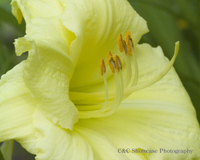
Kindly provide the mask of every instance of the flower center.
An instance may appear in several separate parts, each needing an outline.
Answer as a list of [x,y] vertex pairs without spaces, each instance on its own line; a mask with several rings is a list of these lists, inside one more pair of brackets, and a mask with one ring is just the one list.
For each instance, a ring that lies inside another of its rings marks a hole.
[[[179,46],[179,42],[175,42],[175,48],[173,57],[166,67],[157,75],[151,79],[146,82],[139,84],[138,83],[139,74],[137,61],[134,52],[134,45],[133,41],[131,37],[131,33],[128,31],[126,34],[126,40],[127,41],[123,40],[121,33],[118,37],[118,41],[119,51],[123,53],[124,58],[126,67],[126,71],[127,73],[125,78],[125,83],[123,82],[122,65],[121,58],[117,55],[113,57],[112,53],[109,50],[108,55],[108,63],[113,74],[115,80],[116,90],[108,92],[108,88],[106,76],[106,66],[103,59],[100,60],[100,72],[103,78],[105,88],[105,92],[87,93],[74,92],[70,92],[70,96],[71,100],[77,102],[84,99],[86,105],[89,106],[87,110],[82,110],[77,106],[79,110],[79,116],[81,119],[90,118],[106,117],[112,114],[117,110],[121,103],[123,99],[127,97],[132,93],[139,90],[143,89],[155,83],[165,76],[171,68],[174,63],[176,58],[178,54]],[[132,69],[134,69],[134,73],[132,76]],[[94,106],[99,106],[96,110]],[[95,100],[96,104],[93,104]],[[93,102],[90,100],[93,99]]]

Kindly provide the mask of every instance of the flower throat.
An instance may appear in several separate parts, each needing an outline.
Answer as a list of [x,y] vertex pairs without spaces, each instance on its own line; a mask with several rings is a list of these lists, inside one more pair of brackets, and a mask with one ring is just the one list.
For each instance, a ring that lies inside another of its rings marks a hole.
[[[123,99],[127,97],[132,93],[150,86],[158,81],[167,74],[173,65],[178,54],[179,48],[179,42],[176,42],[175,45],[174,54],[171,60],[168,64],[160,73],[144,83],[138,84],[138,80],[139,76],[138,66],[136,57],[134,53],[134,44],[131,35],[130,31],[126,31],[126,40],[127,41],[123,40],[121,33],[118,37],[118,41],[119,51],[123,53],[124,58],[126,67],[126,72],[127,72],[124,83],[123,79],[122,68],[123,68],[121,58],[117,55],[113,56],[109,50],[108,55],[108,64],[113,74],[115,79],[116,91],[108,91],[108,88],[106,76],[106,66],[103,58],[100,61],[100,73],[103,78],[105,88],[105,92],[86,93],[74,92],[70,92],[71,101],[75,101],[75,104],[79,104],[78,101],[79,101],[77,97],[81,97],[85,99],[86,105],[91,105],[91,108],[85,110],[81,110],[81,107],[76,106],[79,110],[79,115],[81,119],[105,117],[113,114],[117,110],[121,103]],[[92,105],[95,103],[90,103],[91,96],[94,102],[95,99],[98,102],[104,99],[104,103],[100,102],[99,104],[101,107],[95,110]],[[134,72],[131,70],[134,69]]]

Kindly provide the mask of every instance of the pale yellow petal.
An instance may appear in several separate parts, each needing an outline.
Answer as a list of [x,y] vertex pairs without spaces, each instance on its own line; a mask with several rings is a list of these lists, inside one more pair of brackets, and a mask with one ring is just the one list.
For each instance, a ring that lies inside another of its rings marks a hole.
[[26,87],[23,81],[23,74],[24,62],[22,62],[4,75],[2,77],[0,81],[0,142],[5,141],[12,139],[14,139],[20,142],[22,146],[26,148],[29,152],[34,153],[35,151],[35,140],[33,128],[32,123],[32,117],[34,110],[35,107],[37,103],[30,95],[29,91]]
[[93,153],[91,148],[88,142],[80,136],[80,134],[74,131],[66,130],[54,124],[45,117],[40,109],[41,108],[37,108],[35,112],[33,117],[34,121],[33,123],[36,131],[37,142],[36,145],[36,160],[89,160],[93,160]]
[[[129,3],[125,0],[111,0],[107,1],[97,0],[60,0],[64,5],[66,9],[61,16],[61,19],[64,25],[67,29],[75,34],[76,38],[70,45],[69,54],[76,66],[70,85],[70,90],[77,91],[83,91],[82,87],[102,82],[102,78],[100,74],[99,64],[100,58],[105,58],[106,63],[107,65],[107,52],[111,51],[115,54],[119,54],[118,46],[117,42],[117,38],[120,33],[124,35],[127,30],[131,31],[134,43],[137,44],[140,39],[142,35],[148,31],[146,23],[134,10]],[[75,39],[73,34],[67,38]],[[111,75],[111,71],[108,70],[108,76]]]
[[[200,145],[200,131],[198,121],[197,122],[195,111],[188,95],[181,83],[173,67],[168,74],[155,84],[143,90],[134,92],[121,103],[119,110],[110,117],[98,119],[98,118],[82,120],[82,119],[75,125],[75,129],[78,128],[90,142],[94,138],[92,137],[93,133],[97,133],[101,135],[101,140],[96,141],[92,147],[96,148],[97,145],[102,141],[109,140],[116,149],[124,149],[153,150],[157,150],[157,153],[146,154],[126,153],[125,155],[130,159],[151,159],[155,160],[174,159],[178,160],[189,159],[199,159]],[[168,61],[164,56],[160,47],[154,48],[146,44],[136,46],[135,52],[138,62],[140,74],[139,84],[141,84],[156,76],[167,65]],[[173,153],[164,153],[163,150],[160,154],[160,149],[170,150],[191,150],[193,153],[181,153],[177,154]]]
[[[24,75],[24,81],[32,96],[34,98],[38,101],[38,105],[43,109],[43,113],[55,124],[62,126],[64,128],[68,128],[72,129],[74,124],[78,119],[78,110],[74,105],[69,98],[68,92],[69,88],[69,81],[72,75],[74,68],[73,64],[70,59],[65,52],[60,51],[59,49],[57,50],[49,44],[49,46],[45,45],[45,43],[36,43],[30,39],[22,38],[16,41],[16,47],[20,46],[18,50],[20,54],[20,48],[22,48],[21,52],[25,52],[25,47],[28,51],[32,45],[31,51],[30,49],[29,54],[28,59],[25,64]],[[23,47],[21,46],[26,45]],[[26,44],[29,43],[29,45]]]
[[30,55],[35,55],[33,56],[29,56],[29,59],[26,64],[26,70],[24,78],[27,86],[30,90],[32,95],[39,101],[39,105],[44,109],[44,114],[52,120],[56,124],[58,124],[65,128],[72,128],[74,123],[78,120],[78,112],[76,108],[73,104],[68,97],[68,91],[69,81],[72,75],[74,68],[73,64],[68,56],[68,43],[71,43],[65,38],[66,29],[59,20],[56,16],[55,17],[45,18],[39,17],[33,18],[31,22],[27,26],[27,35],[23,38],[18,39],[15,43],[16,51],[17,55],[19,55],[26,51],[30,51]]
[[21,21],[22,23],[23,16],[18,4],[17,1],[13,0],[11,4],[12,4],[12,13],[15,17],[20,25]]
[[[195,112],[193,107],[192,106],[190,99],[181,82],[178,76],[173,67],[172,68],[161,80],[145,89],[135,92],[133,92],[131,96],[124,101],[128,101],[130,98],[130,101],[135,100],[155,100],[173,103],[177,104],[194,112]],[[154,48],[147,44],[142,44],[144,45],[138,45],[135,50],[136,57],[137,57],[139,72],[139,80],[138,85],[139,85],[146,82],[155,76],[158,75],[169,62],[169,61],[164,55],[161,48],[160,47]]]
[[12,12],[13,14],[17,19],[20,24],[22,20],[22,16],[23,16],[27,24],[28,23],[30,22],[32,18],[37,17],[46,17],[46,18],[55,16],[59,15],[63,12],[63,8],[60,2],[56,0],[12,0],[11,4],[12,6]]
[[[157,150],[157,153],[146,154],[136,153],[126,153],[125,155],[130,159],[143,159],[147,160],[151,159],[155,160],[168,159],[184,160],[182,159],[198,159],[200,150],[200,136],[199,125],[196,119],[195,114],[180,106],[174,104],[168,103],[160,103],[156,101],[147,101],[143,100],[135,102],[122,104],[120,109],[116,113],[109,117],[105,118],[97,119],[98,118],[92,119],[81,120],[76,124],[75,128],[81,128],[80,130],[88,141],[88,142],[92,141],[93,143],[92,147],[95,149],[98,149],[100,143],[104,141],[108,141],[114,146],[115,150],[114,154],[119,155],[117,151],[119,149],[130,149]],[[191,154],[188,153],[184,154],[166,153],[160,152],[160,148],[167,150],[188,150],[186,149],[193,150]],[[97,141],[93,142],[94,133],[98,133],[98,135],[101,135]]]
[[62,54],[68,54],[68,46],[71,42],[65,37],[67,33],[67,31],[58,18],[58,17],[45,18],[41,17],[37,17],[33,19],[32,19],[31,23],[27,24],[26,29],[27,36],[26,34],[25,38],[26,36],[26,40],[23,41],[23,44],[17,44],[16,42],[16,52],[18,56],[27,50],[30,50],[32,46],[30,46],[30,42],[26,42],[28,38],[30,41],[33,40],[35,41],[37,45],[44,46],[45,46],[48,48],[52,48],[58,52],[62,52]]
[[41,17],[37,17],[33,19],[32,19],[31,23],[28,24],[26,28],[26,37],[27,37],[35,41],[37,45],[41,46],[45,46],[48,48],[52,48],[58,52],[62,52],[62,54],[68,54],[69,47],[69,43],[70,45],[71,41],[67,39],[68,30],[63,26],[61,22],[57,16],[54,17],[46,18]]
[[[75,125],[74,130],[78,132],[91,146],[94,154],[95,160],[100,160],[104,159],[113,160],[128,160],[129,158],[123,154],[119,153],[118,150],[117,146],[111,141],[113,140],[108,138],[105,135],[91,127],[84,127],[88,125],[87,120],[85,125],[82,125],[82,119],[80,122],[80,125]],[[133,155],[134,159],[135,160],[140,160],[138,155]],[[101,126],[97,126],[95,127],[100,127],[101,129]],[[118,134],[116,131],[115,135]],[[89,120],[92,121],[92,119]],[[85,122],[84,120],[83,124]],[[107,123],[106,121],[105,123]]]

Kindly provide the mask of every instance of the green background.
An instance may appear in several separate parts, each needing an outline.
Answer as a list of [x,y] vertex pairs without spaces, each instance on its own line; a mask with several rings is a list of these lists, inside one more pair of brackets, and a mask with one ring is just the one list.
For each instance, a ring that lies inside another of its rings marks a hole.
[[[200,50],[200,4],[199,0],[139,0],[128,0],[133,7],[147,22],[150,31],[148,34],[144,35],[140,43],[148,43],[155,47],[159,45],[162,47],[165,54],[170,60],[172,56],[174,48],[174,44],[176,41],[180,41],[180,51],[177,59],[174,66],[184,85],[190,96],[195,108],[197,112],[198,120],[200,120]],[[13,44],[15,38],[21,37],[25,35],[25,23],[18,25],[17,21],[11,13],[10,1],[6,0],[0,0],[0,75],[4,74],[14,66],[24,59],[26,59],[26,53],[20,57],[16,57]],[[25,151],[16,141],[14,147],[13,160],[19,160],[23,159],[30,160],[34,159],[34,156]],[[1,160],[1,153],[0,155],[0,160]]]

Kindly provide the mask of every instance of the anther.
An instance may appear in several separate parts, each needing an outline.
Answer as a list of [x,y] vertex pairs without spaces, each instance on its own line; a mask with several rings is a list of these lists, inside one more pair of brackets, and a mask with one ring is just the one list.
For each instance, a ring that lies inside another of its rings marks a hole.
[[117,70],[120,71],[122,68],[122,63],[120,58],[117,54],[114,58],[115,58],[115,65]]
[[126,56],[128,52],[127,46],[125,40],[123,40],[123,46]]
[[134,44],[132,39],[131,36],[127,36],[129,37],[129,43],[134,50]]
[[129,38],[128,36],[132,37],[131,36],[131,35],[130,31],[127,31],[126,34],[126,41],[128,44]]
[[134,49],[134,45],[133,40],[132,40],[130,31],[127,31],[126,34],[126,40],[128,51],[128,53],[131,57],[132,55],[132,50]]
[[112,72],[115,73],[115,68],[116,68],[114,59],[111,52],[109,50],[108,55],[108,63]]
[[127,31],[126,34],[126,40],[127,44],[130,43],[130,44],[134,50],[134,45],[131,35],[130,31]]
[[101,59],[100,62],[100,72],[103,77],[103,74],[107,73],[106,72],[106,67],[104,61],[104,59]]
[[123,42],[122,35],[120,33],[118,37],[118,44],[120,53],[121,52],[123,52]]
[[109,61],[112,56],[113,58],[113,56],[111,52],[110,50],[107,55]]

